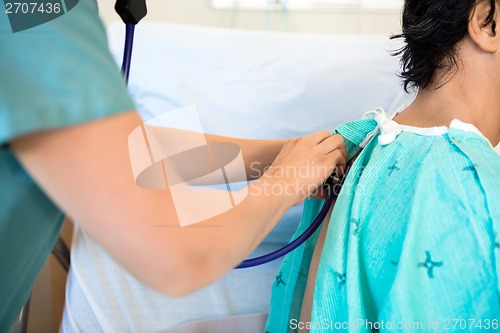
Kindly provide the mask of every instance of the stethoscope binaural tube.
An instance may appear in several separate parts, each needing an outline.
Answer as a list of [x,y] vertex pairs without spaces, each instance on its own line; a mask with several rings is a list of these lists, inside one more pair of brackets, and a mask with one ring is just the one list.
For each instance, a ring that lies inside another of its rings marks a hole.
[[121,70],[126,83],[127,83],[128,85],[131,62],[134,35],[135,29],[135,25],[127,22],[126,27],[126,31],[125,44]]
[[126,83],[128,83],[130,68],[133,45],[135,26],[139,21],[147,15],[147,11],[146,0],[117,0],[115,4],[115,10],[126,25],[126,31],[124,53],[122,64],[122,72]]

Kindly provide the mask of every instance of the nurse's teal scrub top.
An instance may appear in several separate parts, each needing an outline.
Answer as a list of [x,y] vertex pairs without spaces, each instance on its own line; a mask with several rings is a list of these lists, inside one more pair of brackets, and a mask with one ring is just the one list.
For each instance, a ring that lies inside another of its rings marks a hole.
[[101,118],[117,113],[135,109],[119,71],[108,49],[105,30],[99,18],[95,0],[81,0],[74,8],[62,16],[40,26],[16,33],[12,32],[4,6],[0,5],[0,203],[0,332],[7,332],[29,296],[32,285],[57,238],[63,219],[63,214],[53,202],[42,191],[25,171],[9,148],[7,143],[14,138],[32,132],[76,124]]
[[[308,328],[313,332],[500,332],[500,299],[499,292],[500,258],[500,159],[489,142],[474,126],[455,120],[450,125],[426,129],[400,125],[389,119],[380,108],[366,114],[365,119],[340,126],[336,131],[344,137],[350,158],[367,144],[352,167],[334,207],[327,231],[314,289],[311,319],[307,322],[300,322],[300,315],[311,259],[319,234],[285,258],[273,286],[270,314],[266,329],[267,333],[298,332],[299,328]],[[319,200],[308,199],[297,235],[302,232],[317,214],[322,204]]]

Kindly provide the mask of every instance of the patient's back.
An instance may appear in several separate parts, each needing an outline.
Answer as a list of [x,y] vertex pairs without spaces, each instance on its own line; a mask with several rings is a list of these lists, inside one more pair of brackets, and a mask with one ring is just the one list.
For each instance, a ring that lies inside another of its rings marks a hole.
[[[497,185],[500,181],[500,159],[489,143],[474,126],[454,120],[449,127],[419,128],[399,125],[387,126],[370,141],[358,157],[346,180],[344,187],[335,205],[324,240],[324,244],[316,243],[316,249],[323,247],[320,260],[315,261],[311,251],[291,254],[284,262],[279,273],[286,285],[273,286],[273,292],[270,317],[266,330],[274,332],[287,332],[283,329],[292,319],[307,318],[312,323],[322,324],[325,318],[334,323],[355,322],[360,319],[378,323],[383,321],[392,323],[412,321],[444,323],[450,317],[496,319],[500,313],[498,301],[499,249],[496,231],[500,229],[500,190]],[[346,144],[352,148],[359,145],[367,134],[389,119],[381,117],[378,124],[366,120],[339,128],[352,142]],[[308,202],[305,208],[308,215],[302,222],[307,225],[315,214],[311,208],[314,203]],[[310,281],[304,274],[304,268],[313,271],[317,269],[316,281]],[[305,303],[295,301],[302,290]],[[364,325],[355,331],[370,332]],[[312,312],[307,313],[307,306],[312,303]]]

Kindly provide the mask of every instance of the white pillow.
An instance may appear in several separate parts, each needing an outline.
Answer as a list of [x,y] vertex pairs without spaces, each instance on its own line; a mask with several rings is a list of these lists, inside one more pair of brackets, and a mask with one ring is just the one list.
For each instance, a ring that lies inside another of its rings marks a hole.
[[[203,129],[207,132],[239,137],[262,138],[285,138],[306,134],[323,129],[333,131],[339,123],[358,118],[364,112],[380,106],[389,113],[413,98],[403,92],[397,73],[399,67],[398,59],[390,56],[389,51],[396,49],[398,44],[384,36],[348,36],[248,31],[149,23],[142,23],[137,26],[130,78],[130,90],[143,117],[148,118],[187,105],[196,104],[201,117]],[[112,24],[109,29],[111,50],[120,62],[122,56],[124,28],[122,24]]]

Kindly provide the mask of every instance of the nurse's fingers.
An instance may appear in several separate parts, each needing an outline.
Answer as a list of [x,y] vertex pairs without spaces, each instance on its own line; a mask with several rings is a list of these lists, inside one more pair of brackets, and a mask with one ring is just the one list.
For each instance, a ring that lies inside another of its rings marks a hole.
[[331,165],[334,167],[334,170],[338,170],[338,167],[345,167],[347,163],[347,159],[345,153],[340,149],[336,149],[332,151],[325,155],[325,158],[329,160]]
[[345,145],[344,139],[341,135],[337,134],[334,135],[327,138],[326,138],[321,142],[318,145],[321,150],[325,155],[330,153],[335,150],[339,150],[343,155],[346,160],[347,158],[347,151]]
[[331,133],[330,132],[326,130],[322,130],[303,137],[304,140],[307,140],[312,142],[313,143],[319,144],[330,137],[331,137]]

